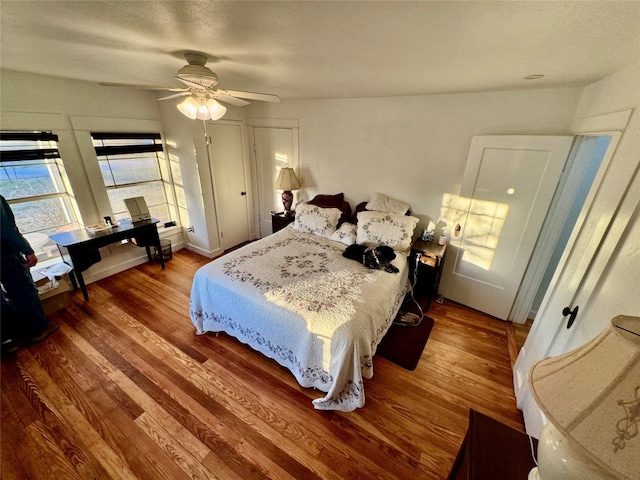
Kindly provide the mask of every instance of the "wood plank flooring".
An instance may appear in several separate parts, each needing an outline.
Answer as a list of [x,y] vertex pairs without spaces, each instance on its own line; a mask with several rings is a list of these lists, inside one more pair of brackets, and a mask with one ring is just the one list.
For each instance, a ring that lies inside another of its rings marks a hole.
[[522,431],[522,414],[516,409],[504,322],[449,302],[433,303],[429,314],[436,322],[417,369],[409,372],[377,355],[373,380],[365,380],[366,406],[352,413],[314,411],[310,400],[323,396],[320,392],[300,387],[287,370],[225,334],[196,336],[188,314],[191,282],[196,269],[210,260],[183,249],[175,253],[164,271],[156,264],[145,264],[87,286],[91,300],[87,302],[75,291],[71,306],[55,314],[63,320],[61,328],[47,339],[1,360],[1,479],[174,479],[445,479],[465,434],[470,407]]

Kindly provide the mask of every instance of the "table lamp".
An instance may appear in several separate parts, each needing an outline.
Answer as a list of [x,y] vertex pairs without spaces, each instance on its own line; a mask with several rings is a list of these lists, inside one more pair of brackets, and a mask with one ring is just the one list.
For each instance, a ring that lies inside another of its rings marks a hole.
[[588,480],[613,479],[640,480],[640,317],[620,315],[614,318],[603,332],[585,345],[565,354],[540,361],[531,370],[531,387],[535,399],[549,421],[542,430],[538,446],[538,466],[529,473],[529,480],[546,480],[573,479]]
[[276,189],[283,190],[282,196],[282,200],[285,211],[285,216],[290,217],[292,213],[291,209],[293,198],[292,190],[296,190],[300,189],[301,185],[293,169],[294,168],[286,167],[280,170],[274,185]]

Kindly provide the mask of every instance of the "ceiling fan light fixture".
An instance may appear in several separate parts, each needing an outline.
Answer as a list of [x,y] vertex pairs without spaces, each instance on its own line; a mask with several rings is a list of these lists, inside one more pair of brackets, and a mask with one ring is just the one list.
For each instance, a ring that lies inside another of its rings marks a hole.
[[203,100],[205,99],[197,99],[191,96],[189,96],[177,105],[179,111],[190,119],[209,120],[219,120],[226,112],[226,107],[225,107],[213,99]]
[[198,111],[199,103],[193,97],[189,96],[177,105],[178,110],[187,117],[191,119],[196,119]]
[[209,115],[212,120],[217,120],[221,118],[226,113],[227,109],[217,101],[213,99],[209,99],[205,104],[207,110]]

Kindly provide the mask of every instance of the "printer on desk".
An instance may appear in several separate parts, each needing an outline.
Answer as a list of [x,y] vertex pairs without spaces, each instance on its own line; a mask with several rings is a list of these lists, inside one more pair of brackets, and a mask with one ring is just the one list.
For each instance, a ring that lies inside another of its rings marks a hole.
[[133,198],[129,198],[124,200],[131,217],[131,221],[134,223],[152,219],[145,201],[144,197],[135,197]]

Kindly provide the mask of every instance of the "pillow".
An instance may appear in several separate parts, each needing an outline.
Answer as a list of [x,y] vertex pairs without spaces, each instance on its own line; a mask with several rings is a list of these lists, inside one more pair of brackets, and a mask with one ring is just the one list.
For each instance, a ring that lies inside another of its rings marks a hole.
[[366,205],[366,210],[373,211],[385,212],[404,215],[409,211],[410,205],[404,202],[397,200],[391,198],[379,193],[373,194],[371,200]]
[[333,240],[338,241],[346,245],[350,245],[356,243],[356,239],[357,227],[353,223],[345,222],[331,235],[330,239]]
[[319,206],[323,208],[340,208],[340,207],[344,200],[344,193],[340,193],[334,195],[318,194],[311,200],[307,203],[313,204]]
[[342,214],[338,223],[338,226],[345,222],[350,220],[351,210],[350,204],[344,200],[344,194],[342,193],[332,195],[327,195],[321,194],[317,195],[307,203],[318,206],[322,208],[337,208],[341,210]]
[[351,223],[356,224],[358,223],[358,219],[357,216],[360,212],[365,211],[367,211],[366,206],[367,202],[362,202],[357,205],[356,206],[353,216],[351,220]]
[[336,208],[321,208],[317,206],[306,203],[297,205],[296,210],[294,228],[301,232],[310,233],[329,238],[336,231],[336,227],[341,214],[340,210]]
[[386,245],[401,253],[408,254],[410,250],[414,230],[419,220],[415,217],[390,213],[373,211],[365,211],[358,214],[358,219],[356,243],[372,247]]

